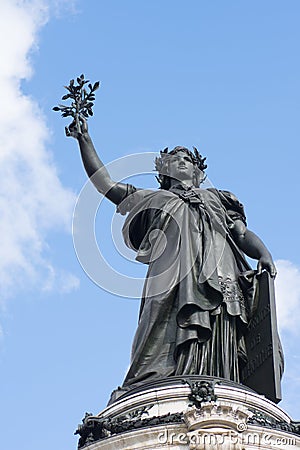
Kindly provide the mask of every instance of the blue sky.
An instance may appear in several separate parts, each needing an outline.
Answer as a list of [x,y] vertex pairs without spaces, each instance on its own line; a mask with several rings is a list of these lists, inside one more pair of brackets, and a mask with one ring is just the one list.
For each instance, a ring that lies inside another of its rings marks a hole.
[[[64,126],[69,123],[51,110],[63,94],[63,85],[82,72],[93,81],[100,80],[102,84],[96,98],[95,115],[89,122],[90,131],[102,159],[107,163],[130,154],[152,152],[177,145],[196,146],[207,158],[209,179],[218,188],[232,190],[245,205],[249,227],[264,240],[277,262],[279,273],[276,283],[278,316],[286,361],[282,407],[295,419],[300,419],[300,357],[298,349],[300,312],[299,199],[299,114],[300,96],[299,29],[300,5],[298,0],[232,1],[126,1],[2,0],[0,8],[1,90],[0,132],[2,147],[0,156],[3,172],[0,182],[1,221],[0,276],[1,336],[0,351],[1,381],[0,385],[2,444],[6,450],[38,450],[42,444],[45,450],[58,446],[62,448],[75,448],[78,440],[72,434],[86,411],[97,413],[105,406],[111,391],[122,382],[129,363],[130,348],[136,326],[139,303],[138,299],[122,298],[105,291],[92,282],[77,260],[72,237],[72,216],[76,201],[86,182],[76,143],[64,136]],[[102,201],[96,219],[96,232],[99,248],[114,270],[142,277],[146,269],[133,262],[127,263],[114,247],[110,232],[111,222],[115,223],[115,207]],[[132,179],[139,186],[156,186],[153,174]]]

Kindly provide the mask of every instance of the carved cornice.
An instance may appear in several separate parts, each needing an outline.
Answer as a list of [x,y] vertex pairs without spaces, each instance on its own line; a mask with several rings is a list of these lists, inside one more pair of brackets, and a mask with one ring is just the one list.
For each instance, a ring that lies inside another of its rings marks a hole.
[[292,433],[300,436],[300,422],[291,421],[290,423],[281,421],[277,421],[268,415],[253,410],[253,414],[250,419],[249,417],[248,424],[251,425],[259,426],[281,431]]
[[146,412],[136,411],[131,412],[131,420],[127,415],[114,418],[103,418],[86,414],[86,415],[81,424],[75,432],[75,434],[79,434],[80,438],[78,444],[78,448],[81,448],[94,442],[117,434],[132,430],[136,430],[142,428],[177,423],[183,423],[183,413],[168,414],[161,416],[155,416],[142,419],[140,416]]

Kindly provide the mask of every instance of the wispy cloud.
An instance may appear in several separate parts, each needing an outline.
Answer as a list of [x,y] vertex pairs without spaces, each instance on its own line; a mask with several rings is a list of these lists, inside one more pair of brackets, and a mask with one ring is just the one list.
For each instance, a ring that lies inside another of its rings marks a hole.
[[[0,120],[0,140],[1,144],[0,157],[1,170],[0,187],[0,271],[1,299],[25,286],[42,286],[42,289],[53,288],[55,283],[51,283],[54,274],[56,280],[63,279],[47,258],[47,236],[50,231],[61,229],[70,229],[71,216],[74,203],[74,194],[61,183],[51,154],[47,148],[47,137],[49,133],[42,113],[36,101],[23,93],[21,87],[22,80],[30,78],[33,71],[30,55],[38,46],[38,32],[47,21],[52,8],[57,9],[59,5],[65,6],[68,2],[64,1],[28,0],[1,0],[0,12],[0,83],[1,97]],[[69,281],[67,291],[78,286],[78,282],[69,275],[64,274]],[[65,289],[63,283],[60,289]]]
[[278,321],[280,329],[292,334],[300,334],[300,330],[299,326],[300,320],[300,268],[288,260],[277,260],[275,263],[278,270],[278,275],[275,281],[276,297]]

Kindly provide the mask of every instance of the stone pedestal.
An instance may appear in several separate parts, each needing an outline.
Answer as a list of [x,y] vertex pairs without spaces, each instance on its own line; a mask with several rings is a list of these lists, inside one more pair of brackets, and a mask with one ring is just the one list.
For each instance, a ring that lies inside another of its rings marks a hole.
[[96,416],[87,416],[77,430],[80,435],[79,447],[89,450],[142,450],[171,449],[184,450],[193,449],[197,450],[222,449],[227,450],[273,449],[280,448],[294,450],[300,447],[300,422],[295,422],[278,406],[264,397],[241,385],[207,377],[188,376],[190,377],[175,377],[146,385],[126,393]]

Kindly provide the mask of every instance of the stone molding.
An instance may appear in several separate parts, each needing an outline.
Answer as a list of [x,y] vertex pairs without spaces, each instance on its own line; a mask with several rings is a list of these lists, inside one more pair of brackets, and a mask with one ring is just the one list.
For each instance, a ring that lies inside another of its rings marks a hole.
[[[80,435],[79,446],[85,450],[154,450],[163,449],[186,450],[224,450],[245,450],[260,449],[264,450],[277,448],[292,449],[300,448],[300,423],[292,421],[290,417],[274,403],[246,388],[224,385],[220,382],[210,382],[200,379],[187,382],[183,381],[170,385],[151,386],[120,398],[96,416],[87,414],[76,433]],[[284,443],[281,447],[278,442]]]
[[183,417],[189,431],[210,428],[211,430],[215,428],[230,429],[240,432],[247,430],[247,423],[249,419],[254,414],[249,410],[242,406],[235,405],[228,402],[220,402],[210,402],[202,404],[201,409],[194,407],[187,410],[183,415]]

